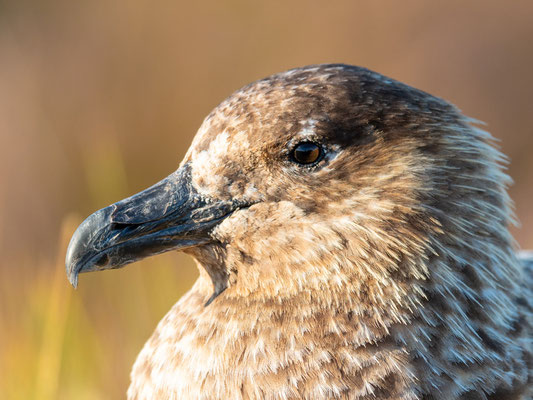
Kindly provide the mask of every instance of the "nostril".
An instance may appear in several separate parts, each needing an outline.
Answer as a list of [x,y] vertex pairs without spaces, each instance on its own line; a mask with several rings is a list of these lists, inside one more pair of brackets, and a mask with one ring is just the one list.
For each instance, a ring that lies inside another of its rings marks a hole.
[[116,231],[130,231],[144,224],[134,223],[113,222],[112,221],[109,225],[109,229],[111,232]]
[[138,225],[136,224],[130,224],[118,222],[113,222],[109,225],[109,229],[112,231],[118,230],[122,230],[128,227],[134,225]]
[[117,222],[113,222],[109,224],[107,232],[102,232],[102,235],[107,238],[102,241],[104,247],[108,246],[110,241],[116,241],[121,242],[129,237],[138,230],[138,227],[143,224],[132,224]]

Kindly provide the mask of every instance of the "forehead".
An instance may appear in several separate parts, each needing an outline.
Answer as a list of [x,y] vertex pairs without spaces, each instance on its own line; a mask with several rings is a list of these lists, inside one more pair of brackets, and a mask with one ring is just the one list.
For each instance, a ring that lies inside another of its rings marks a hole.
[[246,86],[234,93],[211,112],[204,121],[195,138],[191,147],[192,155],[207,150],[220,134],[224,135],[224,141],[239,142],[241,146],[251,146],[256,141],[267,143],[290,137],[297,132],[316,130],[329,135],[332,140],[349,142],[354,132],[369,126],[373,129],[384,130],[398,129],[414,122],[418,124],[440,118],[454,111],[447,103],[428,94],[363,68],[343,65],[319,65],[295,69],[274,75]]

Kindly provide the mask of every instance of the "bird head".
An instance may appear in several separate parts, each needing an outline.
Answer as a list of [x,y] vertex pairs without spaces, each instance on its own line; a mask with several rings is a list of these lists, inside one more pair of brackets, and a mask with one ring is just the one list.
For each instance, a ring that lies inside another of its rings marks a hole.
[[[68,248],[66,260],[67,275],[75,287],[79,273],[120,267],[148,256],[172,250],[182,250],[196,258],[215,298],[220,293],[238,298],[282,298],[304,293],[341,293],[348,287],[368,304],[403,298],[425,296],[414,282],[423,282],[431,273],[428,260],[437,257],[444,259],[455,249],[469,246],[472,233],[505,241],[497,227],[507,224],[507,201],[503,184],[506,180],[499,167],[500,155],[490,144],[489,136],[476,129],[451,105],[435,97],[365,69],[343,65],[319,65],[291,70],[250,84],[226,99],[205,119],[178,170],[147,190],[93,213],[77,229]],[[474,250],[483,253],[484,247]]]

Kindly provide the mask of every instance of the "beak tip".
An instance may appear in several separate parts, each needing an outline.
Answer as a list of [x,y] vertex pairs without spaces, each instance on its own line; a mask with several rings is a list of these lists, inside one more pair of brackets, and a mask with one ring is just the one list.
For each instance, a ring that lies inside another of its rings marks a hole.
[[70,283],[73,287],[75,289],[77,289],[78,283],[78,273],[73,271],[69,273],[67,273],[68,279]]
[[73,287],[77,289],[78,281],[78,274],[86,270],[87,266],[83,260],[94,251],[91,242],[95,234],[95,230],[106,224],[112,209],[108,207],[94,213],[81,223],[74,233],[68,246],[65,259],[66,271],[67,278]]

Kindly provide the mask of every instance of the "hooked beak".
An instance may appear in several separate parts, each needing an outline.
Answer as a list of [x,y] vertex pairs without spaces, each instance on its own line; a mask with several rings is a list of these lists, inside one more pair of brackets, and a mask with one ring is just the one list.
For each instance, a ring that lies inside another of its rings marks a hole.
[[205,244],[211,241],[210,232],[218,223],[238,208],[248,207],[244,202],[212,200],[199,195],[192,186],[190,168],[187,164],[155,185],[135,195],[93,213],[77,228],[68,246],[66,258],[66,273],[71,284],[76,288],[79,273],[92,271],[118,268],[146,257],[172,250],[183,249]]

